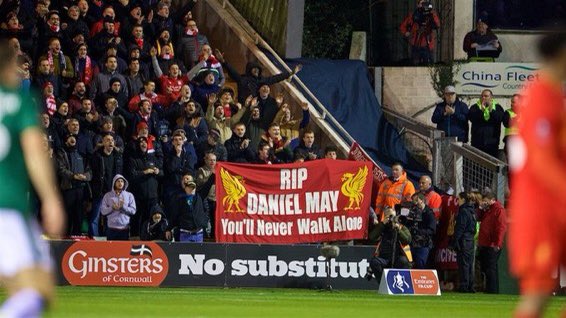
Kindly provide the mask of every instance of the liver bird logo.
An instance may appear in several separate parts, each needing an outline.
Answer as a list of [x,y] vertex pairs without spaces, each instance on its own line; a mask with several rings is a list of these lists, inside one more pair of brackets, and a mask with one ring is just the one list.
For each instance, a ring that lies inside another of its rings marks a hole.
[[225,208],[225,212],[244,212],[239,205],[239,201],[246,195],[246,190],[242,183],[243,180],[241,176],[233,176],[227,171],[221,167],[220,172],[222,183],[224,189],[226,194],[222,200],[223,207]]
[[343,183],[341,187],[341,191],[343,195],[349,198],[349,204],[344,210],[356,210],[360,209],[360,204],[363,202],[364,198],[363,190],[365,186],[368,173],[368,169],[365,165],[362,169],[362,166],[355,175],[352,173],[344,173],[341,179]]

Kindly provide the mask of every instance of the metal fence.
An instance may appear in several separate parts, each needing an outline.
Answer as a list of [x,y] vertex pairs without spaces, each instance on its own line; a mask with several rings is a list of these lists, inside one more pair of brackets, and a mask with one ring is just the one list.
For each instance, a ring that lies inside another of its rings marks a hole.
[[507,189],[507,167],[506,163],[483,152],[469,145],[456,142],[456,137],[444,137],[444,132],[416,121],[409,117],[391,110],[383,109],[385,115],[388,121],[398,129],[400,138],[405,144],[412,157],[430,169],[434,185],[445,191],[452,189],[455,193],[476,189],[483,192],[488,189],[495,193],[500,202],[504,202]]
[[397,112],[387,109],[382,109],[387,120],[398,129],[401,140],[406,146],[413,158],[433,172],[437,169],[436,165],[438,162],[437,157],[439,149],[435,145],[435,140],[443,138],[445,132],[435,129],[434,127],[425,125]]
[[476,189],[482,192],[487,191],[492,191],[500,202],[505,202],[508,186],[507,164],[506,163],[479,150],[469,145],[455,142],[451,146],[454,158],[454,171],[455,179],[454,188],[456,192],[467,191],[472,189]]

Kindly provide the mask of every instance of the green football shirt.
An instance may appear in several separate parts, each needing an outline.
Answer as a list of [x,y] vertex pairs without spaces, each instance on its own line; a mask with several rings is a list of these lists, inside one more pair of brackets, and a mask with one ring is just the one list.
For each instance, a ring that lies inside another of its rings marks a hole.
[[13,209],[20,212],[25,216],[29,216],[31,212],[30,203],[28,197],[31,187],[29,176],[27,172],[21,145],[21,134],[25,129],[38,126],[38,109],[29,94],[23,94],[17,91],[0,87],[0,209]]

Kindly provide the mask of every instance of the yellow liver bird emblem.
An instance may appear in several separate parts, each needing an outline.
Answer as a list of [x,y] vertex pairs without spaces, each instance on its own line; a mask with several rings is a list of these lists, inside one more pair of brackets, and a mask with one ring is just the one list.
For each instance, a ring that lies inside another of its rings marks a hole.
[[[360,204],[363,202],[364,198],[363,190],[366,182],[366,178],[368,174],[368,170],[367,166],[362,167],[364,168],[359,168],[358,172],[354,175],[353,173],[344,173],[341,179],[343,183],[341,187],[341,191],[343,195],[349,198],[349,204],[344,210],[356,210],[360,209]],[[354,203],[356,205],[354,208]]]
[[[242,183],[242,177],[238,176],[233,176],[227,171],[221,167],[220,172],[222,183],[224,189],[226,194],[222,200],[223,207],[225,208],[225,212],[244,212],[239,205],[239,201],[246,195],[246,190]],[[235,208],[235,210],[231,209]]]

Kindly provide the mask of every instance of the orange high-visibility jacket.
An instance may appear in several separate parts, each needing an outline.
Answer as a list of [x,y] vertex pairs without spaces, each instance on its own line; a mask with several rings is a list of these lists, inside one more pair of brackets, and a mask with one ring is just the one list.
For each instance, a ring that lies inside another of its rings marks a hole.
[[415,192],[415,188],[412,182],[408,180],[405,171],[397,181],[393,181],[391,178],[387,178],[380,186],[377,196],[376,201],[376,213],[379,217],[379,221],[383,219],[383,213],[385,208],[389,207],[393,208],[395,205],[405,201],[411,201],[411,197]]
[[422,192],[425,196],[426,200],[426,205],[430,207],[433,211],[434,214],[437,221],[440,219],[441,211],[442,199],[440,195],[433,190],[429,190],[428,192]]

